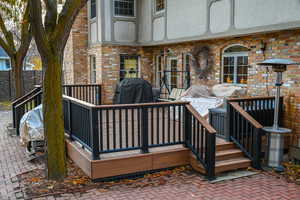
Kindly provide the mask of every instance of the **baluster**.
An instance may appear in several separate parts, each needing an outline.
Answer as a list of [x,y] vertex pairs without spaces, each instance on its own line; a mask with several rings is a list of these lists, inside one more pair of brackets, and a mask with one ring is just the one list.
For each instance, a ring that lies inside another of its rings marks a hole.
[[109,120],[109,109],[106,109],[106,126],[107,140],[107,151],[111,150],[110,149],[110,135]]
[[166,107],[162,106],[162,144],[165,144],[165,108]]
[[[176,137],[176,106],[173,106],[173,141],[174,143],[177,142]],[[178,142],[180,142],[180,139],[178,139]]]
[[141,133],[142,137],[142,153],[147,153],[149,152],[148,145],[148,108],[146,107],[142,107],[141,111],[142,113],[142,120],[141,118],[142,124],[142,135]]
[[134,114],[134,108],[131,108],[131,119],[132,133],[132,147],[135,147],[135,132],[136,134],[135,128],[134,117],[135,119]]
[[155,144],[154,143],[154,112],[153,114],[154,110],[153,105],[151,108],[151,145]]
[[168,121],[167,119],[168,123],[168,142],[170,145],[170,134],[171,130],[170,125],[171,127],[170,116],[170,106],[169,104],[167,108],[168,114]]
[[139,107],[135,110],[137,110],[137,117],[138,121],[137,119],[138,125],[138,145],[140,148],[141,144],[141,133],[142,135],[141,128],[141,119],[142,121],[141,116],[141,111],[142,111]]
[[184,138],[185,136],[184,141],[184,146],[186,147],[190,147],[191,141],[191,132],[192,128],[191,125],[192,127],[191,115],[188,109],[186,108],[188,107],[184,107]]
[[103,110],[101,109],[99,110],[100,116],[100,147],[101,153],[104,149],[103,144]]
[[157,130],[157,145],[160,144],[160,129],[159,125],[160,127],[159,113],[159,107],[157,107],[156,112],[156,117],[157,117],[156,121],[157,119],[156,123],[157,127],[156,126]]
[[126,148],[130,147],[129,146],[128,137],[128,122],[129,124],[128,119],[128,108],[126,108],[125,111],[125,125],[126,139]]
[[121,150],[123,146],[122,141],[123,143],[122,138],[122,110],[120,107],[119,112],[119,134],[120,144],[120,148]]
[[113,147],[115,151],[116,149],[116,122],[115,109],[114,108],[112,109],[113,115],[113,121],[112,119],[113,127]]
[[178,107],[178,113],[179,117],[178,124],[179,136],[179,140],[182,141],[182,137],[181,130],[182,126],[181,115],[181,109],[183,108],[180,104]]

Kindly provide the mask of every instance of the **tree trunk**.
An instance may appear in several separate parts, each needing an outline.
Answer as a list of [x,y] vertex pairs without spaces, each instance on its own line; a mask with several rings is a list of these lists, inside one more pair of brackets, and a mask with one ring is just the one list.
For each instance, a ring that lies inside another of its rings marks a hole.
[[43,66],[45,70],[43,85],[43,104],[44,126],[45,137],[47,145],[47,174],[49,179],[61,180],[65,177],[67,172],[66,163],[66,156],[64,134],[63,108],[62,103],[62,65],[61,54],[57,52],[53,52],[50,58],[43,59]]
[[22,62],[17,61],[17,59],[13,58],[11,60],[11,66],[13,70],[13,77],[15,88],[15,97],[16,99],[19,98],[24,95],[23,77],[23,69]]

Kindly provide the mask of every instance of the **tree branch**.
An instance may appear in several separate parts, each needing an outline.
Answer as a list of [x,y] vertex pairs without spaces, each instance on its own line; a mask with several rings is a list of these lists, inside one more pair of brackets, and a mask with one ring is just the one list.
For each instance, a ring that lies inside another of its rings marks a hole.
[[46,6],[46,12],[47,10],[45,17],[45,29],[47,33],[52,33],[56,26],[57,18],[57,0],[43,0]]
[[31,24],[32,31],[34,34],[35,40],[37,44],[37,46],[42,55],[48,55],[46,54],[50,51],[48,43],[48,39],[43,25],[42,18],[42,10],[41,1],[39,0],[28,0],[29,2],[29,7],[30,13],[29,17]]
[[60,42],[60,49],[63,50],[65,46],[71,30],[73,24],[77,16],[80,11],[86,4],[88,0],[67,0],[65,3],[63,8],[59,16],[58,23],[55,31],[53,35],[57,39],[55,40]]
[[5,40],[8,44],[11,49],[11,51],[16,51],[15,47],[14,40],[12,32],[8,31],[5,25],[5,23],[2,17],[1,12],[0,15],[0,29],[3,34],[4,34]]

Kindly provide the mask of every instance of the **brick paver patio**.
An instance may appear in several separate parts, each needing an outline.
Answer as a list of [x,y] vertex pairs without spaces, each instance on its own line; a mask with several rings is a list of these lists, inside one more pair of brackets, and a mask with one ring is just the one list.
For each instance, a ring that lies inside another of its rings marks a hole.
[[[95,189],[83,194],[66,194],[59,197],[48,197],[40,199],[60,199],[58,200],[69,199],[71,200],[76,199],[84,200],[101,199],[116,199],[123,200],[132,199],[136,200],[143,199],[160,199],[169,200],[182,199],[186,200],[193,199],[236,200],[281,200],[285,199],[294,200],[300,200],[300,186],[287,182],[283,179],[264,173],[244,178],[212,184],[209,183],[196,173],[192,173],[184,176],[175,177],[165,184],[157,187],[149,186],[141,188],[131,188],[125,185],[120,185],[104,191]],[[15,176],[20,173],[40,167],[41,165],[27,162],[24,150],[20,145],[18,138],[9,136],[5,131],[6,126],[11,120],[11,113],[6,111],[1,111],[0,114],[0,200],[25,199],[24,195]]]

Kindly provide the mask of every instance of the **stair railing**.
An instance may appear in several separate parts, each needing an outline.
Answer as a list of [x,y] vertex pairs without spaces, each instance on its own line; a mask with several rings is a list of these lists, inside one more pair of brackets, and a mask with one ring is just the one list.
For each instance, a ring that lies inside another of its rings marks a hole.
[[202,116],[201,118],[200,114],[189,104],[185,106],[185,116],[184,120],[185,132],[185,143],[187,147],[189,147],[196,157],[199,162],[203,165],[207,173],[208,179],[213,179],[215,175],[215,161],[216,135],[216,131]]
[[252,166],[257,169],[260,169],[261,150],[262,130],[263,126],[241,107],[238,102],[228,102],[228,118],[229,132],[230,140],[236,144],[245,154],[252,162]]
[[15,115],[17,115],[16,110],[16,106],[33,96],[41,91],[41,87],[39,86],[35,86],[35,88],[25,95],[13,101],[12,104],[13,121],[13,127],[16,128],[17,128],[17,125],[19,121],[19,117],[17,116]]
[[20,121],[24,114],[29,111],[40,105],[42,102],[42,89],[35,94],[31,96],[24,101],[14,106],[14,117],[16,132],[17,135],[19,135]]

